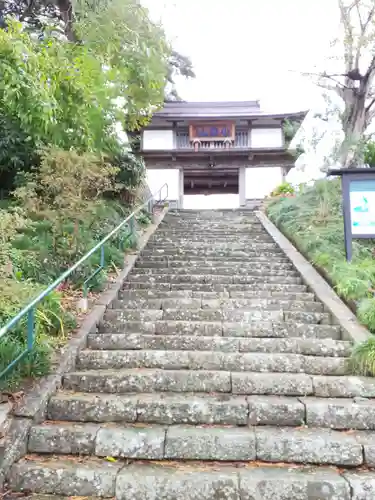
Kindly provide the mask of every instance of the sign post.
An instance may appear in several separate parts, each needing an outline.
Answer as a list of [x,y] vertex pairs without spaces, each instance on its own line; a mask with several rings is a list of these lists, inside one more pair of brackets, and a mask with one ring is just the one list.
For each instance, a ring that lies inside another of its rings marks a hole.
[[328,172],[328,176],[341,176],[344,224],[344,234],[346,258],[349,263],[352,259],[352,243],[353,239],[371,239],[375,238],[375,169],[367,168],[360,168],[356,169],[333,169]]

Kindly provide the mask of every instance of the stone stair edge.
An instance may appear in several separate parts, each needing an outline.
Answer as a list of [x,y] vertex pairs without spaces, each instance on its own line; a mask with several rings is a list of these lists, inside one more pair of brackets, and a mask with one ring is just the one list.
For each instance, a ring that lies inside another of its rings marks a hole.
[[125,323],[110,323],[106,324],[104,320],[100,320],[97,326],[96,334],[109,333],[144,333],[160,335],[185,335],[208,336],[231,337],[256,338],[285,338],[326,339],[341,340],[341,328],[336,325],[312,324],[289,321],[290,322],[260,321],[239,325],[237,323],[223,322],[165,321],[144,321],[139,320],[129,321]]
[[[277,500],[308,500],[312,498],[326,498],[328,493],[331,500],[373,500],[375,493],[375,473],[367,471],[342,471],[324,467],[303,467],[287,468],[282,465],[237,468],[232,464],[218,466],[214,464],[204,467],[198,463],[183,467],[179,464],[171,464],[167,467],[156,463],[143,465],[119,463],[114,464],[86,463],[72,464],[67,461],[59,476],[56,471],[56,464],[52,461],[45,463],[36,460],[23,462],[13,468],[10,484],[24,490],[34,489],[46,494],[53,492],[57,483],[58,487],[58,494],[73,498],[84,484],[83,492],[88,497],[115,498],[119,500],[156,498],[173,498],[177,500],[211,500],[222,495],[224,490],[228,498],[235,500],[250,500],[261,497],[265,490],[270,498]],[[32,496],[36,500],[56,500],[56,497],[50,498]]]
[[112,393],[124,394],[146,392],[163,392],[186,393],[192,392],[243,395],[308,396],[343,398],[375,398],[375,386],[372,377],[361,377],[350,375],[317,375],[300,373],[260,372],[238,372],[203,370],[167,370],[147,368],[123,369],[83,370],[69,372],[63,378],[63,388],[69,390],[92,393]]
[[179,336],[169,335],[160,335],[141,333],[101,333],[89,333],[87,347],[88,349],[107,350],[123,349],[128,350],[153,349],[158,350],[188,350],[234,352],[279,352],[301,354],[315,356],[338,356],[349,357],[352,349],[352,342],[332,339],[307,339],[295,337],[276,338],[236,337],[184,335]]
[[331,465],[346,467],[361,466],[375,467],[375,435],[366,431],[358,430],[349,432],[324,428],[302,427],[267,426],[180,425],[130,424],[108,423],[94,424],[60,423],[48,422],[31,428],[28,443],[28,452],[35,454],[90,455],[103,458],[108,457],[142,460],[208,460],[228,462],[239,462],[258,461],[276,463],[280,462],[289,463]]
[[233,426],[265,426],[325,428],[341,431],[375,431],[375,401],[364,398],[320,398],[312,396],[234,395],[195,393],[150,393],[119,395],[96,393],[72,393],[61,391],[50,399],[48,407],[46,424],[62,423],[71,424],[98,423],[96,424],[148,425]]
[[191,370],[242,373],[252,372],[259,373],[270,372],[293,373],[302,373],[314,375],[347,375],[351,372],[348,357],[330,356],[323,357],[291,353],[247,352],[228,352],[184,350],[154,350],[150,349],[138,350],[102,350],[82,349],[78,355],[76,367],[80,370],[93,370],[132,368],[146,368],[168,370],[184,369]]

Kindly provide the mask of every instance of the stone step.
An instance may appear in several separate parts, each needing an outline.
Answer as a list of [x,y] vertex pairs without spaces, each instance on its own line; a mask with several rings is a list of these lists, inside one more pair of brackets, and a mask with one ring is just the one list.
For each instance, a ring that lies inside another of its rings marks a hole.
[[[106,325],[111,322],[125,323],[128,321],[170,321],[193,321],[220,322],[225,321],[229,322],[242,321],[252,322],[256,320],[266,320],[281,321],[285,318],[282,311],[278,309],[261,311],[255,308],[252,310],[224,310],[202,309],[168,309],[164,310],[158,309],[108,309],[105,314],[104,319]],[[317,322],[324,313],[300,313],[305,315],[309,314],[310,323]]]
[[82,392],[119,394],[136,393],[165,392],[231,393],[240,395],[306,396],[311,395],[321,398],[375,398],[375,385],[372,378],[349,376],[335,376],[309,375],[302,373],[292,373],[232,372],[201,370],[162,370],[141,368],[143,369],[96,370],[75,371],[64,375],[64,389]]
[[185,264],[189,264],[193,265],[195,263],[200,264],[204,262],[208,262],[219,265],[225,265],[227,262],[235,265],[241,263],[245,264],[250,263],[253,265],[265,265],[290,264],[290,260],[281,253],[277,256],[264,256],[252,254],[246,257],[242,256],[217,256],[215,253],[209,256],[201,255],[203,256],[197,255],[191,259],[180,256],[167,255],[153,253],[149,255],[144,256],[144,252],[148,251],[146,246],[146,250],[141,253],[137,263],[142,262],[150,263],[167,262],[173,263],[173,267]]
[[315,302],[315,296],[313,293],[305,292],[284,292],[261,291],[253,290],[255,291],[229,292],[198,292],[185,290],[172,290],[168,291],[150,290],[143,290],[121,290],[119,293],[119,300],[130,301],[135,300],[160,299],[164,300],[169,299],[182,299],[197,298],[203,300],[213,300],[226,298],[235,299],[281,299],[291,301],[300,301]]
[[[104,370],[91,370],[71,372],[64,375],[64,389],[82,392],[99,392],[116,394],[154,392],[188,392],[229,393],[231,390],[231,372],[200,371],[178,370],[168,370],[138,369]],[[305,395],[305,391],[304,393],[298,395]]]
[[311,396],[302,397],[270,396],[237,396],[225,394],[217,395],[194,393],[150,393],[122,395],[103,394],[73,393],[62,391],[51,398],[48,407],[48,419],[56,421],[89,422],[105,423],[110,422],[143,423],[165,425],[185,424],[194,425],[232,425],[243,426],[247,425],[258,426],[262,425],[285,426],[303,426],[329,428],[340,430],[375,430],[375,403],[372,399],[360,398],[318,398]]
[[[164,427],[155,425],[94,424],[46,423],[42,425],[32,427],[28,444],[28,451],[32,453],[72,455],[92,455],[98,457],[109,457],[139,460],[182,460],[223,461],[227,462],[250,461],[278,462],[300,464],[334,465],[348,467],[364,465],[375,466],[375,437],[371,438],[371,434],[358,431],[354,434],[320,428],[262,427],[224,427],[216,426],[206,427],[181,425]],[[366,444],[362,445],[365,438]]]
[[333,325],[308,324],[291,321],[286,322],[257,321],[239,324],[237,323],[174,321],[143,321],[109,322],[102,320],[99,324],[98,329],[98,333],[123,333],[127,334],[132,333],[138,333],[180,336],[178,335],[240,337],[250,338],[254,337],[265,338],[290,338],[294,337],[310,339],[316,338],[321,339],[332,339],[339,340],[341,337],[341,330],[339,326]]
[[[156,287],[158,291],[180,291],[203,292],[242,292],[263,291],[280,292],[284,291],[289,292],[307,292],[307,286],[300,284],[300,285],[285,283],[281,284],[275,283],[268,283],[226,284],[214,283],[210,284],[206,283],[174,283],[166,282],[164,283],[158,282]],[[123,283],[123,290],[136,289],[147,290],[151,288],[155,288],[154,284],[151,286],[149,281],[127,281]]]
[[176,267],[170,268],[166,267],[160,268],[148,267],[150,268],[140,267],[135,268],[133,272],[138,275],[161,276],[168,276],[172,275],[185,276],[197,275],[208,276],[212,275],[229,276],[293,276],[299,276],[299,274],[294,268],[284,269],[277,269],[260,266],[258,268],[255,266],[238,266],[230,268],[231,267],[215,266],[211,267],[207,266]]
[[[127,465],[121,460],[112,464],[96,459],[83,457],[78,463],[64,456],[43,458],[37,456],[24,459],[13,466],[10,477],[10,487],[15,491],[24,491],[45,494],[53,494],[73,497],[80,493],[88,497],[106,497],[118,500],[162,500],[212,500],[217,499],[232,500],[311,500],[316,499],[343,500],[373,500],[375,496],[375,473],[370,471],[338,471],[331,467],[288,467],[273,465],[237,468],[232,465],[206,463],[204,468],[199,464],[168,463],[168,466],[159,463],[145,464],[138,463]],[[38,496],[37,500],[54,500],[51,496],[47,498]]]
[[233,271],[239,269],[249,271],[255,268],[260,267],[265,270],[295,270],[292,264],[287,262],[277,263],[262,262],[258,261],[245,262],[241,261],[199,260],[192,261],[182,260],[164,260],[156,261],[141,259],[136,261],[136,269],[173,269],[177,268],[182,269],[189,268],[187,269],[204,268],[214,268],[217,270],[227,270],[228,268]]
[[136,283],[138,282],[147,283],[151,286],[158,283],[166,283],[175,284],[188,283],[192,284],[196,283],[201,284],[256,284],[260,283],[264,284],[268,283],[277,284],[302,284],[302,279],[298,276],[287,276],[283,275],[279,276],[257,274],[249,275],[231,274],[233,275],[206,274],[202,275],[194,274],[175,274],[161,273],[152,275],[139,273],[138,270],[133,270],[128,277],[128,281]]
[[188,224],[165,226],[161,227],[154,233],[153,238],[184,239],[194,239],[199,236],[209,240],[216,236],[224,239],[229,238],[232,240],[239,238],[247,238],[251,239],[252,236],[267,236],[268,238],[272,238],[268,232],[260,225],[252,224],[227,224],[216,228],[208,227],[206,226],[208,225],[194,226]]
[[225,352],[173,350],[98,350],[85,349],[80,352],[77,359],[77,368],[84,370],[94,370],[141,368],[172,370],[199,370],[245,372],[267,372],[300,373],[323,375],[344,375],[348,373],[348,360],[343,357],[321,357],[291,353],[259,352]]
[[221,235],[223,236],[202,233],[202,234],[197,233],[193,236],[161,236],[155,235],[148,240],[148,245],[152,246],[156,245],[161,247],[168,246],[173,246],[177,245],[183,247],[191,245],[196,246],[230,246],[235,239],[236,245],[259,244],[271,244],[275,245],[275,243],[271,236],[266,233],[245,234],[229,235]]
[[320,302],[310,301],[284,300],[277,298],[266,298],[240,299],[222,298],[218,299],[186,298],[176,297],[178,298],[152,299],[148,299],[142,298],[130,300],[118,299],[112,302],[111,307],[114,309],[178,309],[203,309],[207,310],[212,309],[219,310],[256,308],[260,308],[270,310],[279,310],[281,309],[301,311],[323,312],[323,306]]
[[297,322],[311,324],[330,324],[331,318],[329,313],[299,311],[276,309],[260,310],[254,306],[254,308],[240,309],[167,309],[163,310],[159,309],[107,309],[104,319],[105,328],[108,328],[108,322],[124,324],[129,321],[143,321],[147,322],[158,321],[183,321],[224,322],[243,322],[248,323],[256,321],[287,321],[291,320]]
[[157,335],[137,333],[107,333],[88,334],[87,348],[97,350],[171,350],[237,352],[288,353],[302,354],[315,356],[347,357],[351,355],[352,346],[351,342],[328,339],[279,338],[248,338],[238,337],[171,335]]
[[149,250],[166,251],[170,251],[179,253],[199,251],[200,252],[205,250],[210,251],[214,245],[218,252],[221,250],[225,251],[230,250],[231,252],[236,251],[259,251],[266,250],[270,251],[274,250],[279,251],[279,247],[273,242],[265,243],[267,242],[253,242],[250,240],[244,240],[246,241],[236,243],[224,242],[217,242],[215,243],[198,241],[196,242],[187,241],[184,243],[179,244],[178,242],[165,243],[157,242],[150,242],[146,245]]
[[285,259],[285,255],[280,248],[274,248],[270,250],[263,250],[265,251],[247,249],[243,250],[225,249],[217,249],[216,251],[205,248],[197,249],[177,249],[169,250],[158,248],[151,248],[147,247],[141,252],[141,256],[154,258],[158,257],[178,259],[181,258],[189,260],[194,260],[198,258],[224,258],[232,260],[234,258],[239,258],[247,261],[252,258],[257,259],[264,257],[271,259],[277,259],[281,258]]

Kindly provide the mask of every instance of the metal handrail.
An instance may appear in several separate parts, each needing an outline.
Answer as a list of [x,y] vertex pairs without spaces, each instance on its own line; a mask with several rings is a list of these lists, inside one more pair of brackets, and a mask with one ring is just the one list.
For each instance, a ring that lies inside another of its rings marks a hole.
[[[13,360],[0,374],[0,379],[5,375],[33,349],[35,338],[34,332],[35,326],[35,308],[42,300],[52,292],[78,268],[90,258],[93,254],[99,250],[101,251],[100,264],[98,268],[85,281],[83,287],[84,296],[87,296],[88,288],[88,282],[102,270],[104,269],[104,245],[127,224],[130,232],[125,239],[131,238],[132,243],[134,243],[135,233],[135,217],[146,205],[148,212],[152,214],[154,206],[165,202],[168,197],[168,184],[164,183],[161,187],[136,209],[114,229],[78,261],[66,271],[42,292],[26,306],[22,310],[0,329],[0,339],[2,339],[21,319],[27,315],[27,348]],[[162,192],[166,187],[166,195],[162,200]],[[159,193],[159,200],[155,199]]]

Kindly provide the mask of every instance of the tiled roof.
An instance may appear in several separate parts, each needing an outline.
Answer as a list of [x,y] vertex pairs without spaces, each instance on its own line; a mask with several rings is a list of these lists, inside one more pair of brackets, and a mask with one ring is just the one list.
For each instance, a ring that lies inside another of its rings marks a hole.
[[[261,117],[274,116],[285,116],[288,114],[277,114],[263,113],[260,108],[259,101],[233,101],[211,102],[196,102],[173,101],[166,102],[163,108],[155,112],[153,116],[156,118],[172,119],[218,117],[243,117],[245,118],[255,116]],[[304,115],[305,111],[301,113],[290,113],[290,115]]]

